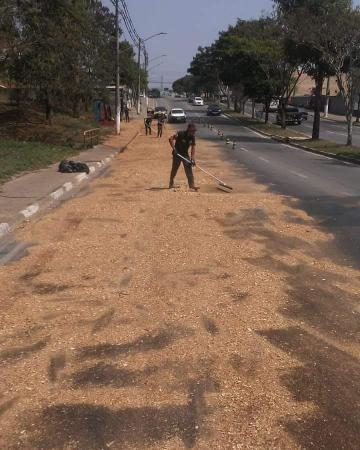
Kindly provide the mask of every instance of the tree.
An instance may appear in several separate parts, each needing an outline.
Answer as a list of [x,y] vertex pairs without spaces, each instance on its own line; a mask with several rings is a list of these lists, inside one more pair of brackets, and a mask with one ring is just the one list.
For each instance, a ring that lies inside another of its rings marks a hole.
[[231,86],[243,85],[245,94],[253,98],[263,99],[266,111],[265,120],[268,121],[268,112],[272,98],[279,98],[282,110],[283,124],[285,128],[285,109],[303,70],[301,62],[291,46],[292,42],[286,37],[281,26],[275,17],[266,17],[258,20],[245,21],[240,19],[234,27],[229,27],[228,31],[221,33],[216,45],[219,56],[221,70],[220,76],[223,81]]
[[[334,24],[334,15],[347,10],[351,7],[351,0],[274,0],[276,5],[279,19],[283,23],[283,27],[290,39],[297,43],[297,51],[305,64],[305,72],[313,78],[315,82],[314,122],[313,124],[312,139],[319,139],[320,133],[320,121],[321,101],[323,85],[325,78],[335,74],[328,63],[323,48],[329,36],[318,32],[318,26],[326,24],[326,28],[331,28]],[[314,45],[314,38],[316,35],[317,45]]]
[[[296,14],[293,19],[302,24],[311,24],[304,31],[304,27],[298,27],[303,45],[311,46],[312,51],[318,54],[323,65],[336,76],[338,87],[344,101],[347,124],[347,145],[352,145],[352,119],[356,96],[356,92],[360,89],[357,85],[357,72],[360,65],[360,15],[359,8],[353,9],[351,0],[319,0],[315,3],[308,0],[298,1],[298,7],[295,0],[277,2],[286,13],[295,9]],[[320,88],[316,87],[319,96]],[[311,13],[311,20],[308,19]]]
[[[44,106],[47,120],[51,122],[53,109],[71,111],[74,116],[79,115],[82,107],[86,108],[95,97],[107,97],[106,86],[115,82],[115,60],[114,56],[116,47],[115,16],[98,0],[38,0],[34,1],[24,0],[10,0],[3,6],[4,0],[0,0],[0,48],[1,52],[0,71],[15,82],[22,91],[29,90],[36,95],[36,100]],[[121,79],[130,86],[134,86],[137,79],[137,70],[132,49],[128,43],[120,43]],[[141,76],[142,84],[147,83],[147,75],[143,72]]]

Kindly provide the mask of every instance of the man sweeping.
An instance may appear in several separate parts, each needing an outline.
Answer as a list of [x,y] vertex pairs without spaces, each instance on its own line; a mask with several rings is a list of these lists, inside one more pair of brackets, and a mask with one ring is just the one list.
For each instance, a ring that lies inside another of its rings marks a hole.
[[152,117],[149,113],[148,116],[144,119],[145,131],[146,135],[151,135],[152,133],[152,127],[151,129],[152,123]]
[[[195,149],[196,143],[195,138],[196,128],[194,124],[189,124],[185,131],[181,131],[174,135],[170,137],[169,142],[173,150],[172,154],[173,156],[172,167],[170,176],[169,189],[174,188],[174,180],[182,161],[190,189],[197,191],[199,188],[195,186],[193,173],[192,166],[195,166]],[[180,155],[186,158],[192,162],[188,163],[181,159],[178,155]],[[191,146],[191,157],[189,157],[189,149]]]

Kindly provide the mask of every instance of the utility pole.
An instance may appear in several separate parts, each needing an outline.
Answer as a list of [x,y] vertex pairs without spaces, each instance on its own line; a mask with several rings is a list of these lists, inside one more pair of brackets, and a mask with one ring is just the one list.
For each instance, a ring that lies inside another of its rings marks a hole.
[[140,98],[141,90],[141,38],[139,38],[138,47],[138,83],[137,102],[137,114],[140,115],[141,111],[141,96]]
[[146,82],[145,87],[145,91],[146,107],[148,107],[148,81],[147,77],[148,61],[148,55],[146,51],[145,53],[145,66],[144,64],[145,72]]
[[121,122],[120,99],[120,73],[119,50],[119,40],[120,36],[119,27],[119,0],[116,0],[115,6],[116,10],[115,12],[116,28],[116,77],[115,98],[115,102],[116,130],[116,134],[119,135],[121,128]]

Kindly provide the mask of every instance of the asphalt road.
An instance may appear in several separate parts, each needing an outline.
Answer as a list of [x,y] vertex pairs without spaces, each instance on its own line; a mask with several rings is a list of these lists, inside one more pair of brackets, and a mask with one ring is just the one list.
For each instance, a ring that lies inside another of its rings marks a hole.
[[[321,119],[320,136],[323,139],[327,140],[334,141],[340,144],[346,144],[347,136],[347,127],[345,117],[343,122],[341,122],[329,119]],[[311,137],[312,133],[313,123],[313,113],[310,112],[308,116],[308,120],[303,122],[301,125],[294,125],[290,127],[294,130],[305,134]],[[360,146],[360,127],[353,127],[353,144],[359,146]],[[252,108],[250,104],[246,104],[246,112],[251,114]],[[276,119],[276,114],[271,114],[270,118],[274,123]]]
[[[244,167],[260,182],[266,185],[270,190],[289,197],[289,202],[296,198],[298,206],[304,210],[315,219],[318,225],[332,232],[345,264],[356,264],[360,266],[360,211],[359,207],[360,189],[360,167],[319,155],[313,154],[266,138],[242,126],[236,121],[225,116],[206,118],[206,107],[196,107],[188,104],[185,99],[163,98],[158,100],[158,104],[168,108],[179,107],[186,111],[189,121],[205,120],[221,129],[224,134],[237,143],[235,151],[229,150],[229,146],[224,145],[224,158],[229,159],[236,165],[240,165]],[[221,141],[217,134],[206,127],[199,125],[197,134],[201,138]],[[329,123],[328,128],[341,126]],[[175,125],[180,129],[185,125]],[[197,157],[201,161],[201,154]],[[349,256],[353,262],[349,261]]]

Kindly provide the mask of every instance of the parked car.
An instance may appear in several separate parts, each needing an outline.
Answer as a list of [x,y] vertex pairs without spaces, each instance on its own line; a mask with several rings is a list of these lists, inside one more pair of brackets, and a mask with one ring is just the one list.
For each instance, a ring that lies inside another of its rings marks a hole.
[[159,106],[154,109],[154,111],[153,118],[156,119],[160,117],[161,116],[165,116],[163,117],[167,118],[168,112],[166,108],[162,106]]
[[[299,125],[305,120],[307,120],[307,113],[305,112],[300,112],[298,108],[289,106],[287,107],[286,108],[286,115],[285,120],[287,125]],[[278,108],[278,110],[276,118],[276,123],[280,125],[282,122],[281,112]]]
[[203,106],[204,104],[204,102],[202,98],[200,97],[195,97],[193,101],[193,104],[196,106]]
[[169,114],[168,121],[170,123],[186,123],[187,118],[185,113],[183,109],[177,108],[175,108],[171,110]]
[[207,115],[210,116],[220,116],[222,113],[222,111],[219,105],[213,104],[215,105],[210,105],[207,109]]

